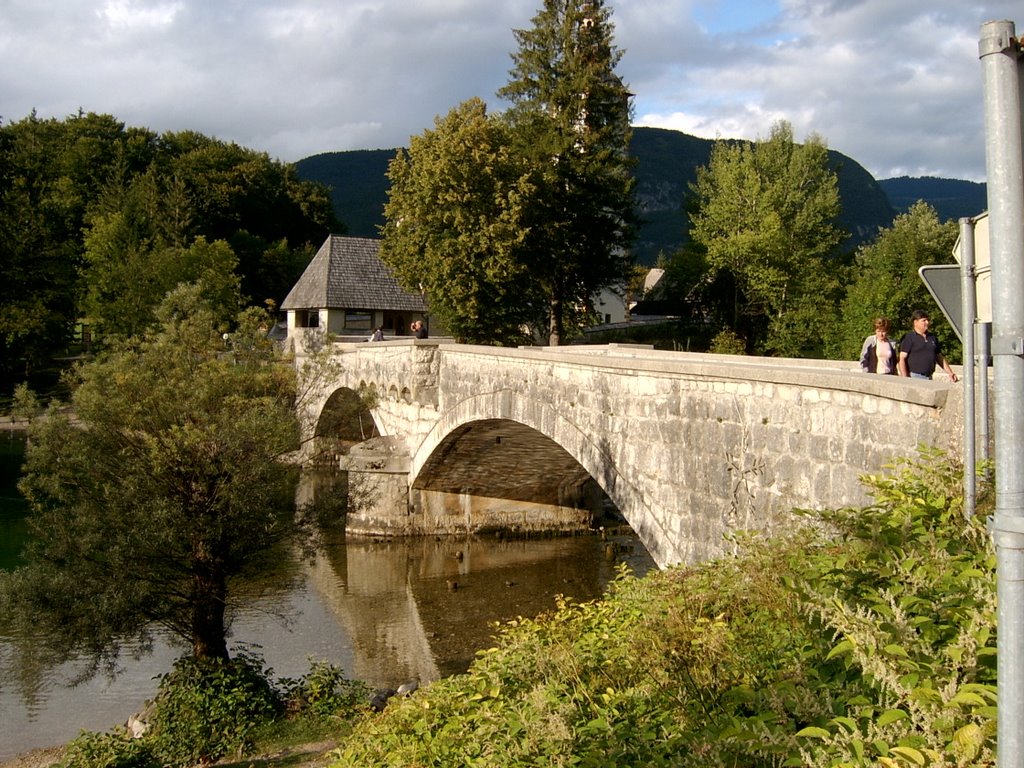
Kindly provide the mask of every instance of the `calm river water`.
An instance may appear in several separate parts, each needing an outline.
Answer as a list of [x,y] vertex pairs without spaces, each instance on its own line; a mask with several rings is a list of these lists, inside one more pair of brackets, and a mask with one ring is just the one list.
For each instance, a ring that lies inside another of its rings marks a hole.
[[[618,563],[626,561],[638,575],[655,566],[641,544],[630,533],[616,537],[622,552],[612,559],[607,556],[605,544],[597,535],[515,541],[464,538],[345,542],[344,536],[328,537],[314,560],[286,557],[280,572],[266,583],[251,586],[245,609],[233,622],[231,645],[246,645],[260,652],[277,677],[298,677],[308,671],[310,659],[340,664],[347,676],[384,688],[415,680],[423,683],[466,670],[476,651],[490,646],[494,622],[536,614],[552,608],[559,593],[581,601],[601,596]],[[182,650],[162,640],[146,657],[123,660],[121,672],[112,680],[102,675],[78,686],[69,685],[77,667],[41,668],[19,651],[16,639],[4,633],[0,617],[0,761],[31,749],[65,743],[83,730],[103,731],[123,722],[156,690],[155,676],[168,671]],[[13,568],[26,534],[24,505],[15,488],[22,449],[19,437],[0,434],[0,567]]]

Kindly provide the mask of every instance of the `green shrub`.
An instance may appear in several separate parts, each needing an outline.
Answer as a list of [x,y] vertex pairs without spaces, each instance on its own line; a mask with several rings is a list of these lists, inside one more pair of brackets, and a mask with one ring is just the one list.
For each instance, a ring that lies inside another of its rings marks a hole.
[[283,679],[278,683],[283,687],[287,710],[292,713],[307,714],[315,717],[350,716],[366,706],[371,692],[367,685],[359,681],[348,680],[340,667],[326,662],[310,659],[310,672],[298,680]]
[[717,354],[746,355],[746,345],[745,341],[730,329],[724,329],[715,335],[711,342],[709,352]]
[[59,765],[62,768],[159,768],[160,764],[155,758],[148,742],[131,738],[124,730],[111,733],[97,733],[83,732],[69,744]]
[[[271,672],[257,655],[243,650],[231,661],[179,658],[171,672],[163,676],[151,709],[148,731],[135,740],[123,729],[110,733],[83,733],[69,745],[60,768],[175,768],[210,762],[232,753],[240,755],[253,747],[256,740],[301,739],[308,733],[321,740],[328,733],[336,736],[343,723],[368,707],[369,688],[361,682],[347,680],[338,666],[311,660],[309,673],[297,680],[283,679],[271,684]],[[280,717],[285,714],[302,717]]]
[[940,453],[924,451],[918,461],[900,461],[892,475],[864,478],[876,500],[870,507],[817,514],[813,517],[837,531],[839,545],[824,546],[811,553],[794,584],[812,620],[820,621],[830,640],[828,652],[819,665],[820,685],[832,690],[837,699],[833,716],[811,723],[801,732],[822,764],[941,765],[984,766],[994,764],[996,720],[996,557],[982,514],[966,520],[962,512],[962,475]]
[[230,661],[184,657],[175,662],[173,671],[162,677],[156,699],[151,729],[145,736],[165,765],[189,766],[199,762],[213,760],[230,753],[239,753],[250,744],[254,732],[281,711],[281,696],[269,682],[270,671],[263,668],[262,659],[243,651]]

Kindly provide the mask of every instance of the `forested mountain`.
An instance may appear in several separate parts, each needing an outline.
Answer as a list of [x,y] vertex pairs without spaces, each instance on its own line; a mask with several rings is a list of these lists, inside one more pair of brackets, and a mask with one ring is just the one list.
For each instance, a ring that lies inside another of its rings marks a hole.
[[[653,264],[659,253],[670,254],[685,242],[688,227],[684,212],[684,200],[698,167],[707,165],[714,141],[695,137],[677,131],[652,128],[634,128],[631,149],[636,160],[637,197],[643,222],[635,249],[641,263]],[[396,153],[395,148],[318,154],[299,161],[295,167],[300,178],[324,183],[330,187],[336,214],[350,235],[376,237],[383,220],[383,210],[388,184],[386,176],[388,162]],[[896,213],[884,191],[869,173],[853,159],[833,151],[829,153],[837,169],[843,208],[840,225],[853,236],[846,244],[851,248],[874,237],[879,228],[890,224]]]
[[975,216],[987,210],[987,184],[962,180],[931,177],[912,178],[904,176],[879,181],[879,186],[884,190],[893,206],[899,213],[906,212],[916,201],[923,200],[933,207],[939,215],[940,220],[957,220],[962,217]]
[[379,237],[378,227],[384,223],[383,209],[389,184],[386,174],[389,161],[396,156],[397,149],[372,149],[322,153],[305,158],[295,163],[296,173],[300,179],[320,182],[329,187],[336,217],[345,227],[345,234],[356,237]]

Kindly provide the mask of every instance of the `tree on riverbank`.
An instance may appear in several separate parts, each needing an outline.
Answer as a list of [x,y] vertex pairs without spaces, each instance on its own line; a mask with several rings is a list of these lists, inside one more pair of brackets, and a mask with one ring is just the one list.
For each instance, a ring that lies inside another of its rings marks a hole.
[[230,580],[262,565],[277,545],[298,533],[293,504],[295,470],[281,460],[298,446],[294,375],[291,367],[280,364],[266,338],[264,313],[252,309],[237,317],[232,335],[203,299],[201,286],[178,286],[159,307],[159,328],[77,368],[72,382],[74,423],[56,409],[32,423],[22,488],[30,504],[34,538],[26,553],[27,565],[0,578],[0,610],[61,659],[85,656],[96,664],[113,661],[123,646],[146,641],[154,626],[165,628],[188,644],[195,658],[228,658],[226,640],[231,604]]

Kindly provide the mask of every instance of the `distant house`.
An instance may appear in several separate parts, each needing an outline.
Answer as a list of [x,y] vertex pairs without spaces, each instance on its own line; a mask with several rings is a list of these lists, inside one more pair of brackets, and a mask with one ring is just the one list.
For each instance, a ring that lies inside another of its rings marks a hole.
[[598,325],[609,325],[624,322],[628,315],[628,309],[626,303],[626,291],[624,287],[618,285],[602,289],[595,299],[594,306],[598,316]]
[[585,329],[585,333],[601,332],[634,321],[639,317],[650,313],[636,311],[638,307],[642,309],[653,300],[663,298],[664,290],[663,278],[665,270],[658,268],[651,268],[645,276],[642,296],[632,296],[624,285],[616,285],[603,289],[596,298],[595,306],[598,316],[598,324]]
[[379,258],[379,239],[330,235],[318,251],[282,304],[282,309],[287,311],[287,328],[290,336],[296,328],[321,328],[342,338],[367,338],[377,326],[382,327],[386,337],[409,335],[409,324],[414,320],[426,320],[426,305],[422,296],[405,291],[400,287],[389,269]]

